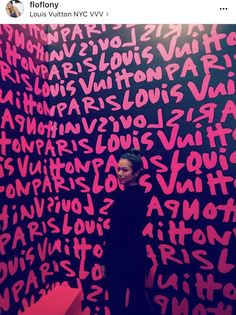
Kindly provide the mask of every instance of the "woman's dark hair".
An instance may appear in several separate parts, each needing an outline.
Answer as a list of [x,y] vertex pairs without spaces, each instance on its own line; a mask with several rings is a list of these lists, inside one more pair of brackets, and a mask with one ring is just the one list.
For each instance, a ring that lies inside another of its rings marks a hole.
[[122,155],[120,158],[122,159],[126,159],[131,162],[133,170],[134,173],[138,171],[141,171],[143,166],[141,157],[139,149],[134,148],[130,150],[130,151],[123,154]]

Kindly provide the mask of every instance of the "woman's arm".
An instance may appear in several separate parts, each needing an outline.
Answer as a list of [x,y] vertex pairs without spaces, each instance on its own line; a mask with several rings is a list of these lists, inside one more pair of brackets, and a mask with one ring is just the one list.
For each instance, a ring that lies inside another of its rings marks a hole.
[[17,17],[21,16],[20,15],[20,13],[17,7],[14,7],[14,11],[15,11]]

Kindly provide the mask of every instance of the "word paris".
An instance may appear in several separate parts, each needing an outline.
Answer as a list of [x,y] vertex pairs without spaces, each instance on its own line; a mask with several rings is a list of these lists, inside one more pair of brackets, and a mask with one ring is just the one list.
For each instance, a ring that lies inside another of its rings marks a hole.
[[57,1],[57,3],[55,2],[48,2],[50,3],[42,1],[38,2],[32,1],[30,3],[30,8],[50,8],[57,9],[59,4]]

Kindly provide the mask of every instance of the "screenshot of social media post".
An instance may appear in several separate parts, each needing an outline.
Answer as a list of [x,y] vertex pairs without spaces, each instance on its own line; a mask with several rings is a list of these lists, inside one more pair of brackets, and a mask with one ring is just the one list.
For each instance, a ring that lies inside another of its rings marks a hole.
[[77,1],[1,0],[0,8],[0,315],[236,315],[236,309],[236,101],[236,5],[232,0],[188,2],[168,0],[161,3],[152,1],[140,2]]

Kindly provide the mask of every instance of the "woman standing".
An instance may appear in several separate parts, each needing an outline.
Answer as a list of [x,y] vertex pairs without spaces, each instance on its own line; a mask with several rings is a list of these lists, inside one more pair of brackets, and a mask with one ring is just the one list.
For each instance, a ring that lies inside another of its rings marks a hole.
[[[138,150],[134,149],[127,153],[123,154],[119,160],[117,173],[119,182],[124,186],[124,191],[119,191],[111,210],[111,221],[109,235],[106,244],[104,257],[105,261],[105,274],[108,287],[111,315],[135,314],[146,315],[148,312],[144,288],[146,254],[144,241],[142,235],[147,204],[145,194],[143,188],[139,186],[138,181],[139,176],[142,169],[142,161],[140,156]],[[125,302],[127,287],[129,290],[129,305],[125,308]]]

